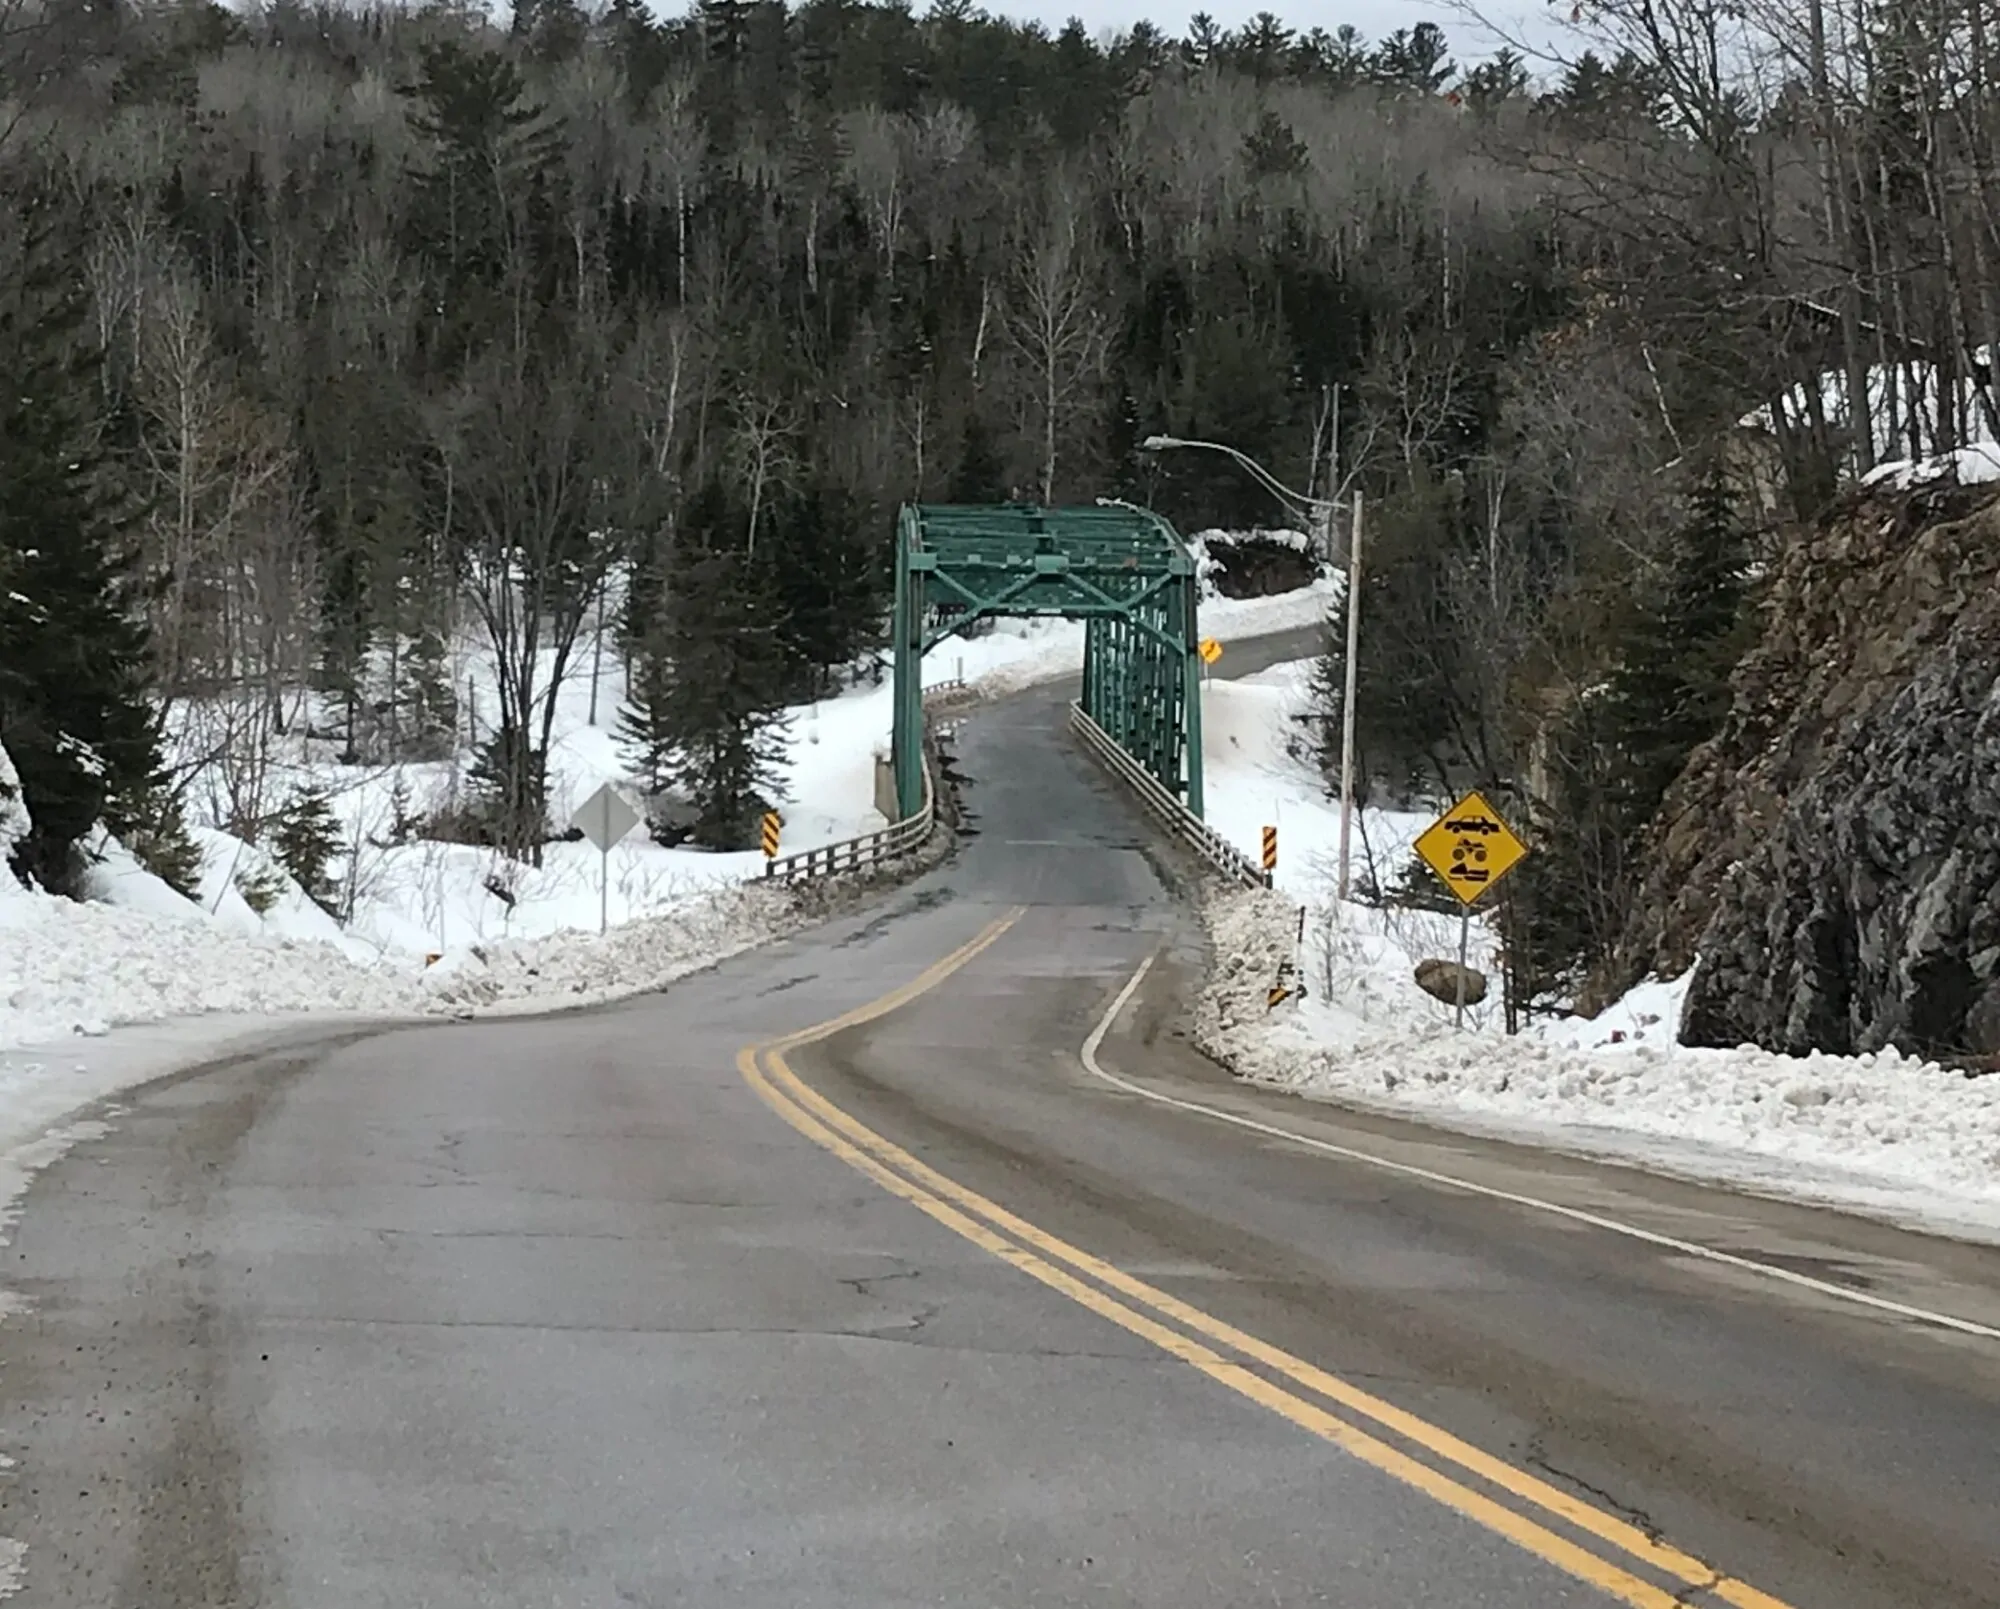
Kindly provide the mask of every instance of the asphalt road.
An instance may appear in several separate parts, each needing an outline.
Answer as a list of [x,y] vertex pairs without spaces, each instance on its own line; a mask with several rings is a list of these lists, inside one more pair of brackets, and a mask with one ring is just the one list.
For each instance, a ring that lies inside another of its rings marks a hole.
[[[2000,1338],[2000,1253],[1309,1105],[1232,1086],[1174,1036],[1174,1010],[1202,964],[1195,930],[1160,881],[1140,822],[1062,735],[1059,703],[1042,694],[968,718],[959,740],[972,833],[948,865],[853,917],[618,1008],[530,1021],[437,1025],[270,1050],[144,1089],[35,1184],[9,1249],[10,1287],[31,1305],[0,1326],[0,1532],[27,1543],[24,1605],[69,1609],[606,1609],[630,1605],[1159,1609],[1522,1609],[1609,1603],[1927,1609],[2000,1603]],[[1415,1177],[1162,1104],[1162,1094],[1462,1182]],[[1755,1263],[1966,1323],[1960,1331],[1759,1273]],[[1152,967],[1104,1035],[1094,1033],[1146,958]]]

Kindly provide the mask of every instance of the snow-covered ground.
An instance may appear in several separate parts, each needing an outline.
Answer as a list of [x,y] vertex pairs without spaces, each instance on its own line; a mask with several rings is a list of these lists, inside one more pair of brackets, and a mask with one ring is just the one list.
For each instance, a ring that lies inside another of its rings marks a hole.
[[1861,479],[1866,486],[1887,485],[1899,491],[1939,481],[1946,481],[1965,486],[1988,484],[2000,479],[2000,444],[1983,441],[1946,453],[1921,459],[1901,459],[1880,463]]
[[[1870,366],[1865,373],[1865,407],[1876,468],[1863,478],[1868,484],[1889,478],[1906,487],[1956,471],[1963,485],[1992,480],[2000,463],[1979,384],[1973,375],[1962,372],[1947,380],[1931,362],[1915,360],[1903,364]],[[1775,404],[1795,430],[1821,418],[1835,442],[1847,439],[1855,413],[1845,370],[1828,370],[1812,381],[1794,385]],[[1751,431],[1771,432],[1774,406],[1766,403],[1740,418],[1739,425]],[[1940,453],[1936,445],[1948,432],[1951,438],[1968,443],[1963,449]],[[1982,347],[1970,356],[1978,366],[1988,362],[1987,350]]]
[[[439,807],[462,785],[475,729],[455,759],[428,764],[341,765],[332,738],[311,736],[302,701],[286,731],[250,750],[216,741],[257,718],[240,709],[187,711],[177,731],[185,753],[209,756],[186,800],[204,862],[197,896],[189,901],[144,870],[116,842],[100,837],[88,902],[58,901],[0,876],[0,1152],[41,1133],[53,1116],[211,1053],[257,1025],[544,1009],[637,993],[788,930],[799,920],[783,892],[760,886],[761,856],[666,848],[637,831],[604,862],[589,844],[550,843],[540,867],[517,866],[487,848],[396,837],[390,822]],[[874,756],[889,734],[889,688],[864,686],[791,713],[784,848],[820,845],[883,825],[872,804]],[[220,824],[250,790],[270,809],[309,784],[329,796],[347,849],[332,870],[353,918],[343,927],[288,877],[269,850],[226,833]],[[550,762],[551,814],[560,820],[602,783],[627,781],[614,723],[625,693],[615,653],[602,654],[593,721],[588,646],[558,696]],[[925,663],[927,683],[962,677],[991,694],[1078,670],[1082,628],[1062,622],[1008,622],[972,641],[947,643]],[[1329,604],[1325,584],[1290,595],[1241,602],[1207,599],[1202,629],[1226,640],[1315,623]],[[491,666],[463,647],[450,668],[465,714],[493,708]],[[600,938],[600,864],[608,864],[608,933]],[[0,860],[20,824],[0,818]]]
[[[1419,991],[1411,976],[1418,960],[1455,957],[1459,924],[1453,915],[1377,909],[1334,899],[1337,814],[1301,742],[1308,667],[1295,664],[1206,690],[1205,764],[1210,822],[1247,850],[1267,822],[1280,827],[1278,891],[1224,896],[1210,910],[1219,953],[1242,959],[1237,1004],[1221,1017],[1209,1010],[1203,1036],[1243,1076],[1303,1094],[1866,1212],[2000,1240],[2000,1077],[1978,1079],[1899,1055],[1787,1058],[1756,1050],[1689,1050],[1674,1044],[1683,984],[1649,980],[1597,1018],[1539,1022],[1518,1037],[1505,1035],[1497,999],[1470,1010],[1465,1030],[1454,1029],[1452,1008]],[[1358,836],[1384,883],[1430,816],[1367,811]],[[1308,995],[1270,1015],[1252,1007],[1279,960],[1296,952]],[[1495,957],[1493,936],[1475,923],[1469,960],[1490,973]],[[1295,945],[1298,906],[1307,911],[1305,944]]]
[[[206,859],[202,904],[236,930],[325,939],[356,955],[398,959],[563,932],[595,933],[600,922],[600,878],[608,870],[607,919],[612,926],[674,910],[692,896],[739,883],[762,870],[758,852],[722,853],[659,845],[640,829],[611,851],[607,864],[589,843],[550,843],[539,867],[520,865],[487,848],[422,839],[397,842],[396,818],[431,815],[464,792],[474,743],[487,734],[495,702],[491,666],[475,648],[461,644],[451,669],[464,731],[457,756],[432,764],[340,765],[331,738],[309,738],[302,708],[282,736],[266,739],[258,771],[249,777],[239,754],[205,769],[189,800]],[[886,825],[874,806],[874,755],[887,742],[892,705],[887,679],[791,711],[782,800],[785,852],[818,847]],[[263,852],[221,830],[251,788],[261,812],[275,809],[307,785],[327,793],[347,848],[333,872],[351,916],[343,930],[301,896],[258,918],[235,888],[269,862]],[[615,730],[626,687],[616,652],[593,655],[587,643],[557,695],[549,762],[549,816],[560,824],[603,783],[629,784],[630,770]],[[1004,620],[978,638],[946,640],[925,659],[927,685],[958,677],[989,696],[1077,672],[1082,661],[1083,626],[1059,620]],[[1253,600],[1203,599],[1200,629],[1224,641],[1311,625],[1324,618],[1335,583],[1323,582],[1296,592]],[[216,752],[221,716],[200,710],[179,727],[184,756]]]

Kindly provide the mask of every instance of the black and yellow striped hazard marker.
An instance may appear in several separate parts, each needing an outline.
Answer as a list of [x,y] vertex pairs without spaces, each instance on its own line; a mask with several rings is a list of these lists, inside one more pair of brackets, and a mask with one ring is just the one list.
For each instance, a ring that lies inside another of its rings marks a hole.
[[1261,860],[1263,869],[1268,872],[1276,870],[1278,856],[1278,832],[1276,826],[1269,825],[1262,827]]
[[782,824],[782,816],[774,811],[763,813],[761,820],[761,842],[762,852],[767,859],[775,858],[778,854]]

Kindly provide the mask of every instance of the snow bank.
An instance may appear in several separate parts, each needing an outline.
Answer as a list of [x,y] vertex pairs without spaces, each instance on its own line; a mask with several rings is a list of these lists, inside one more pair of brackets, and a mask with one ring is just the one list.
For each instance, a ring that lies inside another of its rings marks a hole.
[[1275,528],[1254,527],[1246,530],[1205,529],[1187,538],[1189,548],[1199,557],[1210,554],[1213,549],[1255,545],[1284,548],[1303,554],[1311,553],[1314,539],[1305,531],[1287,527]]
[[[455,756],[429,763],[342,764],[328,716],[301,690],[281,732],[224,706],[184,705],[175,735],[179,759],[198,768],[188,801],[204,855],[201,904],[211,917],[242,932],[336,944],[355,957],[420,960],[425,954],[598,931],[603,860],[588,843],[550,843],[538,867],[521,866],[487,848],[420,838],[412,829],[425,818],[462,803],[475,748],[489,733],[498,698],[490,655],[466,640],[456,645],[449,668],[461,718]],[[892,728],[892,694],[886,676],[790,711],[780,803],[785,852],[821,847],[886,825],[874,803],[874,755]],[[557,691],[549,757],[549,813],[558,827],[601,784],[630,782],[615,726],[627,693],[619,656],[609,641],[600,655],[586,642]],[[652,921],[696,898],[759,875],[762,858],[754,852],[720,854],[654,843],[642,829],[611,852],[608,915],[611,925]],[[927,683],[961,678],[991,696],[1079,672],[1084,628],[1072,621],[1006,620],[971,640],[946,639],[925,660]],[[329,799],[344,850],[329,870],[348,924],[331,932],[323,914],[266,856],[224,830],[226,823],[274,812],[307,787]],[[1315,624],[1337,598],[1337,581],[1297,592],[1234,602],[1210,596],[1201,602],[1201,630],[1225,641]],[[97,881],[100,896],[128,908],[185,916],[176,897],[115,851]],[[280,889],[273,908],[259,915],[240,896],[245,880]],[[252,766],[230,747],[255,741],[263,756]]]
[[[1597,1018],[1536,1023],[1527,1034],[1506,1036],[1498,999],[1468,1010],[1465,1029],[1453,1028],[1453,1009],[1418,990],[1412,975],[1418,959],[1455,956],[1459,920],[1452,913],[1370,908],[1333,899],[1330,853],[1338,812],[1309,763],[1288,741],[1289,718],[1302,683],[1283,667],[1209,705],[1222,712],[1205,747],[1210,818],[1248,844],[1257,817],[1281,822],[1279,889],[1213,893],[1203,911],[1218,965],[1195,1010],[1195,1041],[1242,1077],[1294,1093],[1793,1197],[2000,1239],[2000,1076],[1977,1079],[1900,1055],[1782,1057],[1752,1048],[1695,1051],[1673,1043],[1684,982],[1646,982]],[[1380,865],[1403,851],[1427,817],[1364,815]],[[1282,961],[1297,958],[1308,998],[1267,1013],[1264,996]],[[1496,958],[1493,934],[1474,923],[1470,961],[1492,975]]]
[[792,899],[780,888],[755,883],[723,889],[682,903],[671,915],[631,923],[589,940],[563,935],[493,948],[477,947],[445,956],[423,975],[423,992],[435,1007],[486,1014],[528,1012],[600,1003],[662,988],[674,980],[771,940],[801,924]]
[[[336,948],[255,938],[205,920],[202,911],[168,891],[180,908],[139,908],[129,904],[80,903],[18,889],[13,896],[0,903],[0,1047],[30,1045],[107,1032],[113,1025],[212,1012],[260,1014],[314,1011],[396,1014],[422,1009],[424,1000],[413,979],[357,966]],[[141,887],[150,901],[156,890],[128,881],[125,888]]]
[[1969,486],[2000,481],[2000,446],[1990,442],[1981,442],[1935,457],[1920,459],[1903,459],[1879,464],[1862,478],[1862,485],[1872,487],[1886,485],[1897,490],[1908,490],[1917,486],[1943,481]]
[[802,919],[784,891],[757,886],[727,888],[686,898],[665,915],[614,930],[608,937],[561,934],[523,943],[462,946],[426,969],[421,959],[361,960],[335,944],[245,932],[182,899],[178,910],[68,901],[23,889],[10,879],[0,899],[0,1051],[103,1035],[115,1027],[218,1014],[268,1019],[299,1014],[394,1018],[436,1013],[536,1010],[603,1001],[645,991],[797,927]]
[[1499,1133],[1566,1150],[1617,1157],[1681,1174],[1746,1183],[1787,1196],[2000,1231],[2000,1078],[1973,1079],[1931,1063],[1895,1055],[1781,1057],[1755,1049],[1691,1050],[1667,1043],[1582,1051],[1536,1037],[1454,1031],[1444,1023],[1394,1030],[1309,1010],[1245,1023],[1230,1036],[1224,1056],[1240,1076],[1307,1095]]

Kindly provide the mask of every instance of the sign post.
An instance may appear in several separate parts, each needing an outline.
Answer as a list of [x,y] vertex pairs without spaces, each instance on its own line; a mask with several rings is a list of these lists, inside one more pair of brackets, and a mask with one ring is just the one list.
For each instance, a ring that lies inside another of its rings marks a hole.
[[608,931],[608,858],[610,849],[623,840],[641,821],[641,814],[612,783],[606,782],[573,812],[570,824],[600,851],[600,935]]
[[1479,899],[1525,857],[1528,848],[1477,791],[1467,794],[1417,838],[1413,848],[1461,902],[1461,924],[1456,981],[1455,1025],[1462,1027],[1468,955],[1470,912]]

